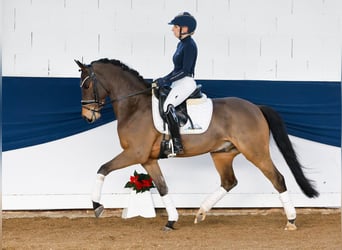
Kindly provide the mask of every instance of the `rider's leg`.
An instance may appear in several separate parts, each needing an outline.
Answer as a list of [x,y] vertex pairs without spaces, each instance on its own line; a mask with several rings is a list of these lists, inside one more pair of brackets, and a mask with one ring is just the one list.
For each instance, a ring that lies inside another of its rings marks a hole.
[[175,154],[183,154],[184,152],[180,134],[179,129],[179,124],[175,109],[173,105],[171,104],[169,104],[168,108],[165,114],[166,116],[167,121],[169,129],[169,131],[171,135]]
[[171,104],[175,107],[182,103],[189,96],[195,91],[196,87],[196,83],[194,79],[190,77],[185,77],[181,79],[172,83],[171,88],[171,90],[168,95],[164,103],[163,108],[164,112],[166,112],[168,108],[169,104]]
[[178,120],[175,111],[175,107],[182,103],[196,88],[196,83],[193,78],[189,77],[185,77],[181,79],[172,83],[171,90],[166,99],[164,103],[163,109],[168,123],[169,129],[172,139],[174,150],[176,154],[183,154],[183,148],[180,135],[179,128]]

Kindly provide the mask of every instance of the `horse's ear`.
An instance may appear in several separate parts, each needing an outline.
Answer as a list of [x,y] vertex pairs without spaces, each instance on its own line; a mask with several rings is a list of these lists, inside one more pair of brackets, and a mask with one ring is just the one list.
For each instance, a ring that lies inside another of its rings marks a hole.
[[78,60],[74,59],[74,60],[78,66],[79,66],[82,71],[86,70],[86,66]]

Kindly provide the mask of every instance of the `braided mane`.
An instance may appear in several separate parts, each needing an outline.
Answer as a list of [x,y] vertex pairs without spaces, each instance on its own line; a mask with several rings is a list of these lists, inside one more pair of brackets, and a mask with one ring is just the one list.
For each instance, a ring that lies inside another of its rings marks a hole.
[[135,70],[131,68],[125,64],[123,63],[119,60],[113,59],[104,58],[91,62],[91,64],[96,63],[109,63],[122,68],[122,70],[127,71],[134,75],[135,76],[142,82],[146,85],[148,86],[149,85],[141,75]]

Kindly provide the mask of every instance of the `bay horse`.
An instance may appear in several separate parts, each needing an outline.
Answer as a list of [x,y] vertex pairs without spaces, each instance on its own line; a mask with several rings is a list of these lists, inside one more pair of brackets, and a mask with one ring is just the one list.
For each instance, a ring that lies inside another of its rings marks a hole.
[[[277,190],[287,218],[286,230],[295,230],[296,211],[290,199],[283,175],[277,169],[270,156],[270,132],[303,193],[308,197],[313,198],[319,195],[310,179],[306,178],[288,136],[285,125],[278,113],[268,106],[258,106],[246,100],[234,97],[212,99],[213,107],[213,113],[208,129],[203,134],[182,134],[184,153],[181,157],[189,157],[202,154],[209,153],[220,177],[221,183],[217,190],[204,200],[195,216],[194,222],[197,223],[204,220],[208,211],[228,192],[238,183],[233,170],[233,158],[241,153],[263,173]],[[178,212],[168,192],[168,188],[158,162],[161,144],[163,136],[153,125],[151,96],[153,87],[136,71],[118,60],[105,58],[94,61],[87,65],[75,60],[81,71],[80,83],[82,95],[82,115],[88,122],[92,123],[101,117],[101,110],[108,96],[117,119],[117,130],[121,146],[123,151],[112,159],[100,167],[96,176],[95,187],[92,194],[92,200],[95,216],[100,217],[104,210],[104,206],[100,203],[101,192],[105,177],[113,171],[137,164],[141,164],[146,171],[152,178],[165,206],[168,216],[168,220],[164,228],[166,230],[172,230],[178,218]]]

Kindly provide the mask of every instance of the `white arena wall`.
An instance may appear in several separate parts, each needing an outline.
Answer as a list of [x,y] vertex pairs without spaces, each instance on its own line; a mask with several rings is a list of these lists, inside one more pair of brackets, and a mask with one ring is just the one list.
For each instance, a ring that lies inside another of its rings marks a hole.
[[[121,151],[115,131],[117,123],[113,122],[102,127],[60,140],[36,146],[5,152],[3,156],[3,209],[56,209],[91,208],[90,196],[98,167]],[[340,207],[340,185],[341,181],[340,170],[340,148],[315,143],[295,137],[291,137],[301,161],[307,168],[308,177],[316,181],[317,188],[320,192],[319,198],[313,199],[306,198],[301,192],[285,162],[272,142],[271,152],[278,169],[285,177],[289,191],[295,205],[301,207]],[[198,207],[207,195],[215,191],[220,184],[220,180],[209,155],[204,155],[196,157],[177,159],[165,159],[160,161],[161,168],[169,187],[169,191],[177,207]],[[277,193],[269,182],[255,166],[251,165],[243,156],[239,156],[234,160],[236,176],[239,182],[237,186],[218,203],[216,207],[276,207],[281,206]],[[136,169],[139,173],[143,171],[141,166],[136,165],[111,173],[106,179],[103,189],[102,201],[106,207],[119,208],[127,206],[130,190],[123,187]],[[155,206],[163,207],[158,192],[154,189],[152,190]]]
[[[169,72],[172,67],[171,58],[177,43],[167,24],[177,13],[186,10],[196,16],[199,26],[194,36],[199,48],[198,65],[196,71],[196,79],[214,79],[312,81],[341,81],[342,0],[215,0],[211,1],[199,0],[4,0],[2,8],[3,26],[2,70],[4,76],[56,77],[77,78],[79,73],[73,59],[79,59],[86,63],[105,57],[119,59],[136,69],[146,78],[156,78]],[[2,152],[2,209],[7,210],[91,208],[90,195],[98,168],[121,151],[116,132],[116,121],[66,138],[30,147]],[[317,188],[321,194],[319,198],[309,199],[303,195],[275,145],[271,142],[271,153],[278,168],[285,177],[294,205],[298,207],[341,207],[341,148],[290,136],[295,148],[309,178],[316,181]],[[160,164],[176,207],[198,207],[207,195],[215,190],[221,183],[208,154],[192,158],[160,160]],[[242,156],[237,156],[234,167],[239,184],[218,203],[215,207],[281,207],[277,193],[267,179]],[[127,206],[129,190],[123,187],[135,170],[144,171],[140,166],[132,166],[109,174],[105,181],[102,200],[106,208],[121,208]],[[156,190],[152,190],[155,207],[164,207]]]

